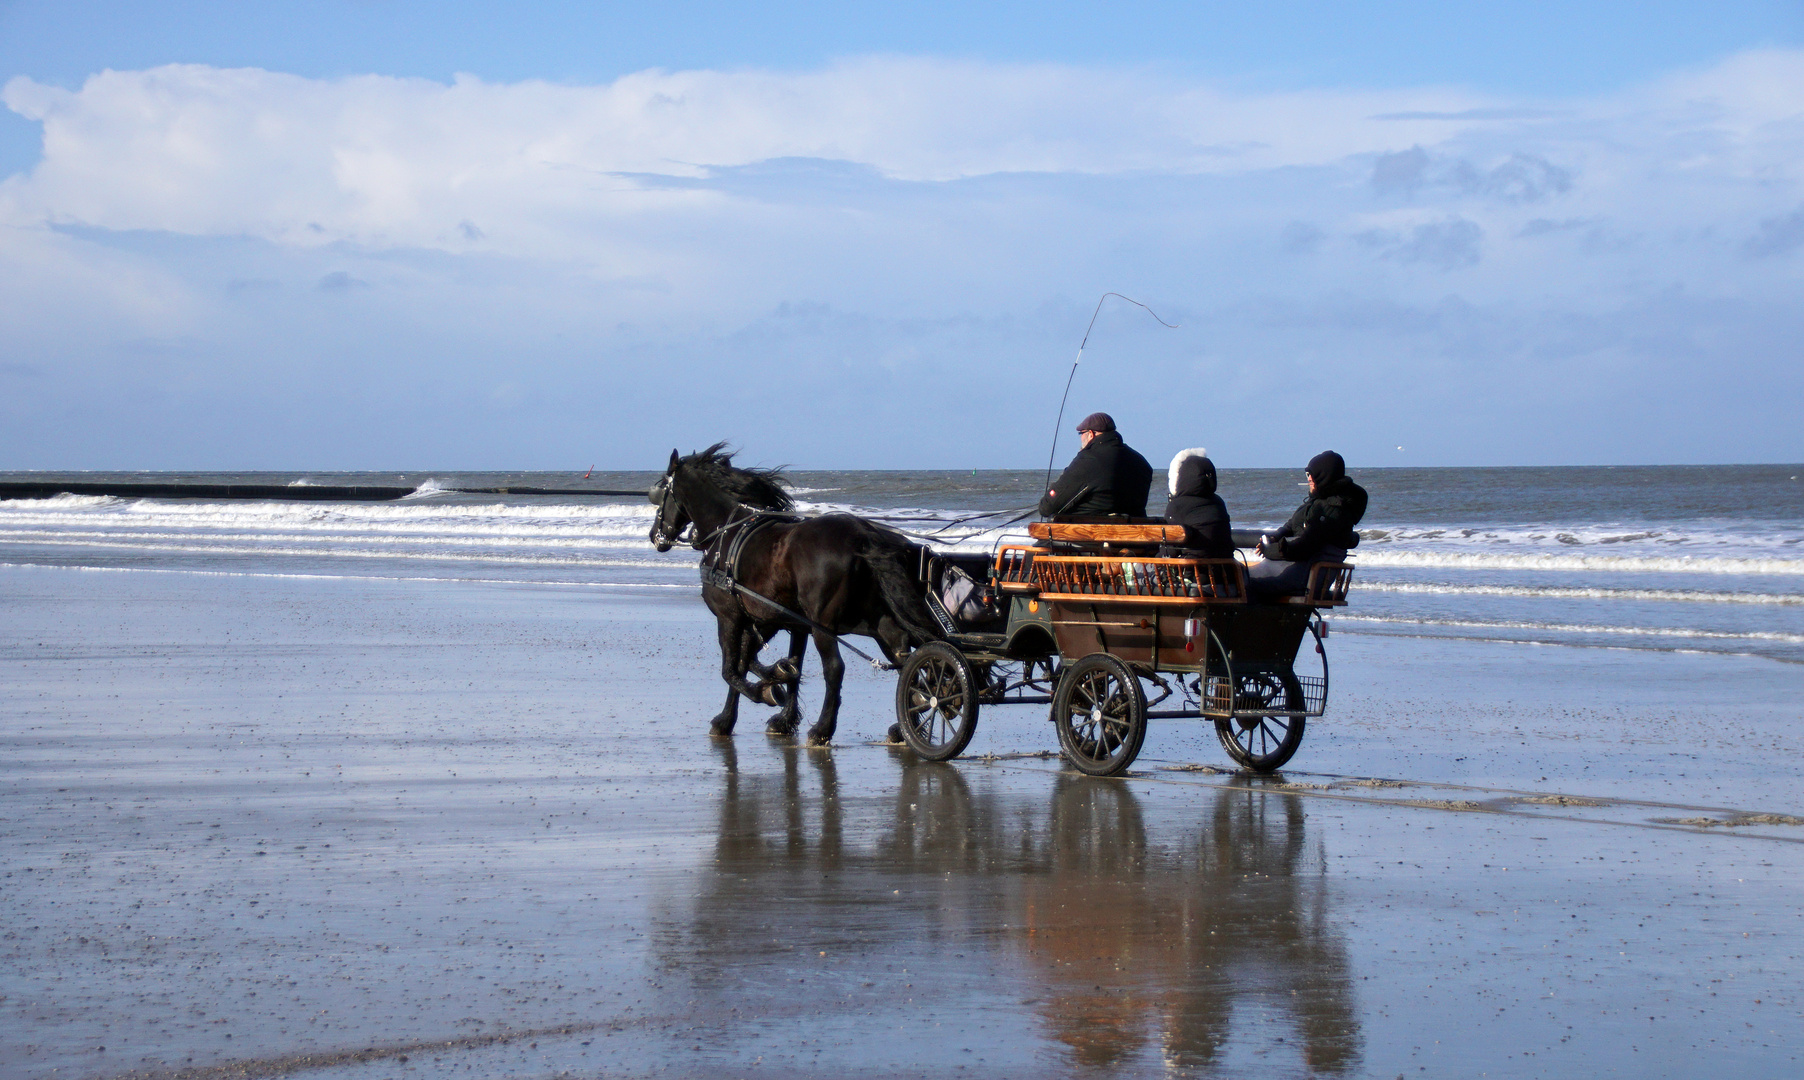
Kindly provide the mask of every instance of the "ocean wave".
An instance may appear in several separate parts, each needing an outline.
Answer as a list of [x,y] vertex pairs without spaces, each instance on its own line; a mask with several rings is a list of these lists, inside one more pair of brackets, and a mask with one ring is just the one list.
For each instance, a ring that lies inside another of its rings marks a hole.
[[1462,596],[1518,597],[1542,599],[1595,599],[1625,601],[1667,601],[1791,606],[1804,604],[1804,594],[1778,593],[1750,593],[1597,587],[1477,586],[1362,581],[1355,586],[1355,592],[1370,592]]
[[87,502],[60,504],[63,495],[51,500],[18,500],[0,504],[0,524],[93,526],[124,520],[136,525],[239,528],[267,524],[290,524],[309,527],[348,523],[401,528],[484,527],[497,523],[544,528],[619,527],[645,528],[655,512],[654,507],[611,504],[588,506],[496,504],[302,503],[270,502],[176,504],[166,501],[83,496],[67,496]]
[[192,576],[335,581],[407,582],[516,585],[555,587],[672,590],[700,590],[700,583],[592,581],[522,578],[453,577],[420,575],[330,574],[290,572],[226,570],[163,567],[75,566],[7,562],[0,561],[0,569],[82,573],[164,574]]
[[1646,552],[1720,553],[1797,552],[1804,548],[1804,537],[1793,523],[1724,519],[1699,519],[1651,525],[1611,523],[1577,525],[1566,523],[1523,523],[1507,525],[1369,525],[1361,527],[1362,548],[1402,547],[1415,550],[1448,548],[1564,551],[1595,548],[1622,548]]
[[1603,634],[1712,640],[1765,641],[1804,645],[1804,634],[1769,631],[1725,631],[1670,627],[1644,627],[1590,624],[1569,624],[1533,621],[1516,621],[1351,615],[1335,613],[1331,621],[1335,623],[1406,625],[1554,633]]
[[389,550],[364,550],[335,545],[295,547],[222,545],[194,543],[170,543],[153,546],[105,540],[77,540],[45,539],[30,542],[35,546],[122,550],[153,554],[169,553],[219,555],[293,556],[330,559],[345,558],[485,563],[513,565],[550,565],[644,567],[693,567],[699,565],[699,555],[656,554],[648,545],[641,559],[609,559],[556,556],[489,555],[448,552]]
[[0,500],[0,515],[50,508],[61,510],[102,508],[121,504],[124,500],[110,496],[80,495],[68,493],[61,493],[47,498],[15,499]]
[[435,479],[429,478],[416,486],[413,491],[402,497],[403,501],[434,497],[439,495],[455,493]]
[[1514,570],[1521,571],[1590,571],[1610,573],[1677,573],[1751,575],[1804,575],[1804,558],[1769,558],[1730,556],[1583,555],[1577,554],[1515,554],[1373,550],[1362,546],[1354,551],[1355,563],[1363,567]]
[[153,542],[190,541],[307,543],[312,542],[354,542],[413,546],[440,545],[471,548],[537,546],[555,548],[617,549],[648,546],[644,536],[610,538],[496,534],[472,536],[438,533],[372,534],[366,531],[350,531],[327,533],[261,532],[240,532],[236,533],[176,531],[78,530],[31,531],[0,528],[0,542],[21,543],[74,539],[141,540]]
[[1737,657],[1804,666],[1804,658],[1761,650],[1758,646],[1748,649],[1736,649],[1732,647],[1687,647],[1676,645],[1646,643],[1605,644],[1594,641],[1556,640],[1527,637],[1447,633],[1413,633],[1385,630],[1362,630],[1356,628],[1340,632],[1356,636],[1466,642],[1489,644],[1511,644],[1538,647],[1584,649],[1635,654],[1651,652],[1674,655],[1690,655],[1710,657]]

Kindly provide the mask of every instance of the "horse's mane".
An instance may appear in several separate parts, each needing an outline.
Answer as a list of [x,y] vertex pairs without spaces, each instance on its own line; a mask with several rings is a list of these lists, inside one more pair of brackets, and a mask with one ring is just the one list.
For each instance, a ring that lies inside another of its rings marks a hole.
[[727,444],[723,441],[680,459],[680,466],[702,479],[727,492],[737,501],[749,506],[772,510],[788,510],[793,508],[794,500],[785,489],[787,482],[783,477],[781,468],[752,468],[736,466],[732,463],[732,453],[725,450]]

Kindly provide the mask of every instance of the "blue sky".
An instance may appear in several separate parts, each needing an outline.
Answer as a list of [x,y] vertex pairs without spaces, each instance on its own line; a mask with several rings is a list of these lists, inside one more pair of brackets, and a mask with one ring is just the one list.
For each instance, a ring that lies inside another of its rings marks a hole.
[[1364,465],[1800,461],[1799,285],[1804,283],[1804,4],[1593,4],[913,5],[864,14],[839,5],[423,4],[354,3],[0,5],[0,468],[653,468],[667,450],[731,438],[756,459],[825,467],[1025,467],[1040,463],[1063,374],[1097,296],[1116,288],[1183,326],[1168,332],[1128,307],[1106,308],[1072,395],[1076,414],[1106,407],[1151,458],[1201,443],[1225,466],[1290,465],[1331,444]]

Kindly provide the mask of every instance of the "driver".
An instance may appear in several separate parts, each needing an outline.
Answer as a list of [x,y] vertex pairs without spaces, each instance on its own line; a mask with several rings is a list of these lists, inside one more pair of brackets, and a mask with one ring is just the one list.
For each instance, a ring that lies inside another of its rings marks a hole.
[[1125,444],[1110,414],[1094,411],[1076,426],[1083,447],[1039,502],[1039,514],[1047,518],[1116,514],[1145,517],[1153,469],[1143,456]]

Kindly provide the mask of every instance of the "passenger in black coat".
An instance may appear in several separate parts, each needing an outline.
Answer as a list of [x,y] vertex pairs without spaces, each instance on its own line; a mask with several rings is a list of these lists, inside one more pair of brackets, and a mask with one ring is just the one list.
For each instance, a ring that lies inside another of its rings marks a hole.
[[1224,502],[1216,492],[1217,476],[1213,463],[1201,449],[1181,451],[1172,462],[1171,496],[1167,503],[1164,516],[1167,523],[1185,526],[1184,549],[1207,558],[1227,558],[1233,556],[1234,544],[1230,534],[1230,517]]
[[1083,447],[1039,502],[1039,514],[1047,518],[1118,514],[1144,517],[1153,469],[1141,455],[1126,445],[1107,413],[1093,413],[1080,423],[1078,429],[1084,441]]
[[1329,450],[1312,458],[1306,470],[1310,494],[1285,525],[1262,539],[1259,550],[1265,561],[1252,567],[1248,573],[1249,585],[1256,594],[1299,594],[1306,590],[1310,566],[1318,562],[1341,562],[1360,539],[1355,529],[1367,507],[1367,492],[1345,475],[1344,461],[1338,453]]

